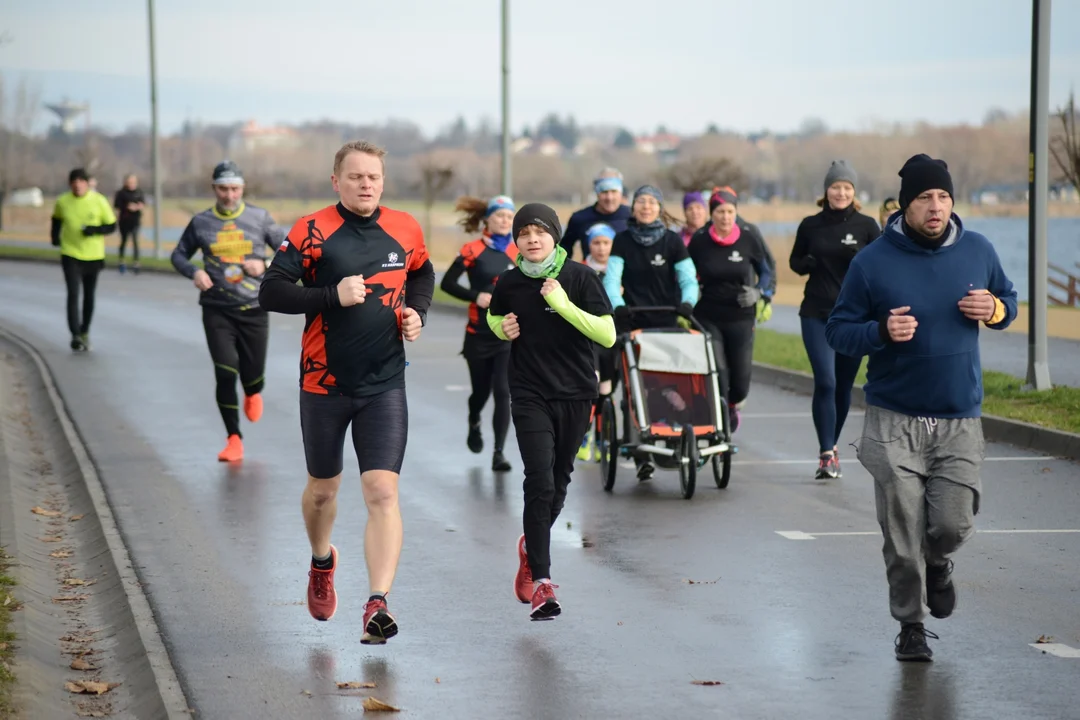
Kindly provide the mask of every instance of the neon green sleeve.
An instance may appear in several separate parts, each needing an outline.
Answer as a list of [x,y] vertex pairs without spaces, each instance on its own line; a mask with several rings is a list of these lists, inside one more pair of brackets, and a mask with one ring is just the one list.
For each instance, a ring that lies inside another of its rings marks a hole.
[[113,211],[112,207],[107,198],[103,195],[99,194],[99,203],[101,207],[102,217],[101,225],[109,225],[117,223],[117,219]]
[[554,292],[550,293],[545,297],[549,306],[556,310],[560,316],[565,319],[585,336],[604,347],[609,348],[614,345],[616,338],[614,319],[611,315],[598,316],[585,312],[570,301],[564,289],[560,288]]
[[502,330],[502,323],[505,318],[503,315],[495,315],[489,312],[487,315],[487,324],[494,334],[502,340],[509,341],[509,339]]

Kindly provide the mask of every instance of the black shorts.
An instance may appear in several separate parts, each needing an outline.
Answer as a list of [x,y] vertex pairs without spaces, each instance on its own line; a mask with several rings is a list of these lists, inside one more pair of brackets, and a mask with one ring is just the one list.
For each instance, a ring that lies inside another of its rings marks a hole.
[[396,388],[373,396],[358,398],[339,395],[324,395],[300,391],[300,418],[308,474],[317,479],[327,479],[338,476],[343,471],[343,453],[346,433],[351,422],[353,443],[361,474],[371,470],[383,470],[400,473],[406,447],[408,420],[406,392],[404,388]]

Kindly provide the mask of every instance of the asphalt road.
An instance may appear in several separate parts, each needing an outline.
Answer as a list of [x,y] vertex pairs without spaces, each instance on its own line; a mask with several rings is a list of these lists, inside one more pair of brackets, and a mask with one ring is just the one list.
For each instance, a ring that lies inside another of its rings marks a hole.
[[[952,619],[927,623],[940,636],[933,665],[913,666],[895,662],[892,644],[898,627],[890,617],[870,480],[847,449],[861,418],[854,415],[841,443],[846,477],[834,482],[813,481],[815,447],[807,398],[755,385],[737,438],[741,447],[729,490],[717,491],[707,477],[692,501],[681,500],[673,472],[640,485],[624,469],[612,494],[603,493],[595,464],[578,467],[565,513],[553,533],[553,574],[565,612],[555,622],[533,623],[511,594],[522,501],[515,443],[507,449],[516,471],[495,478],[487,454],[471,455],[465,447],[466,368],[459,355],[463,317],[437,313],[409,353],[411,439],[401,482],[406,545],[391,601],[402,632],[384,648],[360,646],[361,610],[367,591],[362,552],[364,513],[355,465],[348,461],[334,541],[340,551],[338,615],[328,623],[316,623],[303,605],[310,557],[298,505],[305,475],[297,411],[300,317],[273,317],[264,419],[246,428],[247,461],[235,468],[215,462],[223,437],[194,289],[181,277],[103,275],[92,333],[94,353],[75,357],[68,349],[59,267],[0,262],[0,322],[18,331],[44,352],[97,466],[197,718],[359,717],[362,693],[337,690],[337,681],[374,681],[374,696],[403,708],[406,717],[473,718],[730,718],[1055,719],[1080,715],[1080,658],[1060,657],[1029,646],[1042,635],[1080,649],[1080,533],[979,532],[957,557],[959,608]],[[979,530],[1080,530],[1080,465],[990,444]],[[721,686],[694,686],[692,680],[721,681]]]

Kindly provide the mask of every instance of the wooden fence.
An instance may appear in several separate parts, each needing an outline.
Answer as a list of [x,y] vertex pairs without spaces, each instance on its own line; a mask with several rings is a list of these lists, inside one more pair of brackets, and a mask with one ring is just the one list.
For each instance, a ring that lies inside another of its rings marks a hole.
[[[1048,300],[1051,305],[1065,307],[1075,307],[1080,308],[1080,277],[1071,273],[1067,270],[1053,264],[1048,264],[1048,284],[1050,288],[1048,295]],[[1080,263],[1075,263],[1076,268],[1080,271]]]

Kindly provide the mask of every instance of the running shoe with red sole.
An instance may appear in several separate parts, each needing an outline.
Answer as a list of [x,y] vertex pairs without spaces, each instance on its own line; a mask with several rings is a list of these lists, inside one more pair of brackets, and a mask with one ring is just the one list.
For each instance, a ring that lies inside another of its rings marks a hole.
[[309,573],[309,581],[307,597],[308,611],[315,620],[326,621],[332,618],[336,611],[337,605],[337,598],[334,586],[334,575],[338,562],[338,552],[332,544],[330,548],[333,565],[331,569],[325,570],[315,568],[313,563]]
[[533,579],[527,556],[525,545],[525,536],[521,535],[517,543],[517,549],[519,557],[519,568],[517,571],[514,583],[514,589],[515,595],[520,602],[526,604],[531,602],[533,591]]
[[385,600],[376,598],[365,604],[363,621],[365,630],[361,638],[361,644],[370,645],[381,645],[398,633],[398,629],[395,618],[388,612]]
[[552,619],[561,613],[561,606],[555,597],[554,588],[559,587],[550,583],[542,583],[536,587],[532,595],[531,601],[532,605],[530,616],[533,620],[545,620]]

